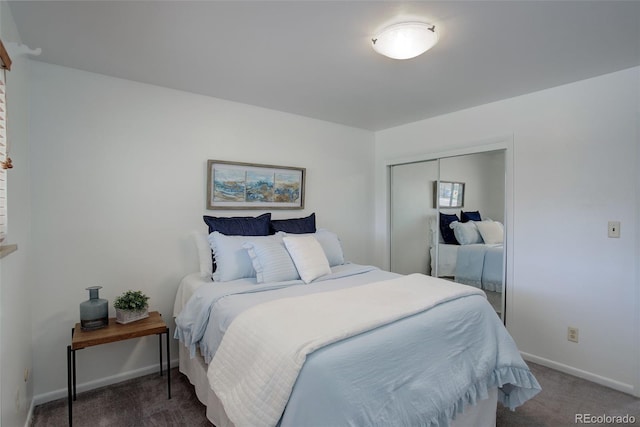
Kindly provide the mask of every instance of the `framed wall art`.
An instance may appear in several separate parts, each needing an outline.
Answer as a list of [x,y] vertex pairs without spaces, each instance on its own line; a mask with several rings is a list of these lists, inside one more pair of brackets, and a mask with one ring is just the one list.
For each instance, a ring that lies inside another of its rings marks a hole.
[[212,160],[207,161],[207,209],[304,209],[305,168],[268,165]]

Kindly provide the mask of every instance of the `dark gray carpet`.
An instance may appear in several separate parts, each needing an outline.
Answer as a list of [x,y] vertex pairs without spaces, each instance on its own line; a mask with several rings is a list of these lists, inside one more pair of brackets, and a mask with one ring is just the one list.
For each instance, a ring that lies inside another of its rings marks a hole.
[[[78,394],[77,400],[73,402],[73,425],[78,427],[93,426],[107,427],[178,426],[211,426],[205,415],[205,407],[198,401],[193,387],[187,378],[175,368],[171,370],[171,389],[172,399],[167,399],[167,384],[166,375],[161,377],[156,373]],[[68,424],[67,398],[64,398],[37,406],[34,410],[32,426],[62,427]]]
[[[608,415],[629,415],[635,417],[635,423],[625,425],[640,425],[640,399],[634,397],[536,364],[527,363],[542,387],[543,391],[513,412],[498,405],[497,420],[497,427],[560,427],[580,425],[576,420],[576,414],[589,414],[597,416]],[[608,426],[625,424],[601,423],[591,423],[590,426]]]
[[[198,401],[190,382],[174,368],[171,372],[172,378],[172,399],[167,401],[166,378],[153,374],[79,394],[74,404],[74,426],[82,427],[87,426],[119,427],[174,426],[186,427],[211,426],[205,415],[205,407]],[[543,388],[542,392],[512,413],[498,404],[497,427],[554,427],[575,426],[575,413],[585,413],[596,415],[631,415],[636,417],[635,425],[640,425],[640,399],[534,364],[528,364]],[[66,426],[68,421],[66,398],[36,406],[32,426]],[[600,423],[589,426],[608,426],[613,424]]]

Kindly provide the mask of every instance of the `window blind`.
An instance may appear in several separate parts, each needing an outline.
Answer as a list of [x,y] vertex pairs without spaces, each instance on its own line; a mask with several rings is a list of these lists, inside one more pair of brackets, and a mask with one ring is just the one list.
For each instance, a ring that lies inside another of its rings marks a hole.
[[7,129],[6,86],[6,71],[2,70],[0,73],[0,165],[3,165],[0,168],[0,242],[4,241],[7,231],[7,167]]
[[0,141],[0,242],[4,242],[7,232],[7,171],[13,167],[8,152],[7,115],[6,84],[6,72],[11,69],[12,62],[1,40],[0,43]]

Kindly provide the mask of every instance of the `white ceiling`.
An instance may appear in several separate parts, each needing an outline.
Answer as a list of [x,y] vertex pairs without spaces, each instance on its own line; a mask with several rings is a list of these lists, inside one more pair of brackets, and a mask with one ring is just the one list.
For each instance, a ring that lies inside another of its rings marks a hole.
[[[360,1],[16,1],[9,4],[23,43],[43,50],[38,60],[93,72],[259,106],[371,130],[379,130],[454,111],[639,65],[640,61],[640,1],[444,1],[438,2]],[[378,29],[402,20],[422,20],[437,25],[441,39],[434,48],[416,59],[397,61],[379,56],[370,48],[370,39]]]

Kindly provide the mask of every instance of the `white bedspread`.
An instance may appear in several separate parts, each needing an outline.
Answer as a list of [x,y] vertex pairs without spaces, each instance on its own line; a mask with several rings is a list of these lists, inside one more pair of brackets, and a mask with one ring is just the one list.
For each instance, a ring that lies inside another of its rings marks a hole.
[[208,369],[208,377],[212,388],[220,399],[229,418],[238,427],[275,426],[280,418],[286,405],[295,382],[308,354],[322,347],[426,310],[441,303],[467,295],[482,294],[480,290],[419,274],[412,275],[343,290],[276,300],[258,305],[241,313],[230,325]]

